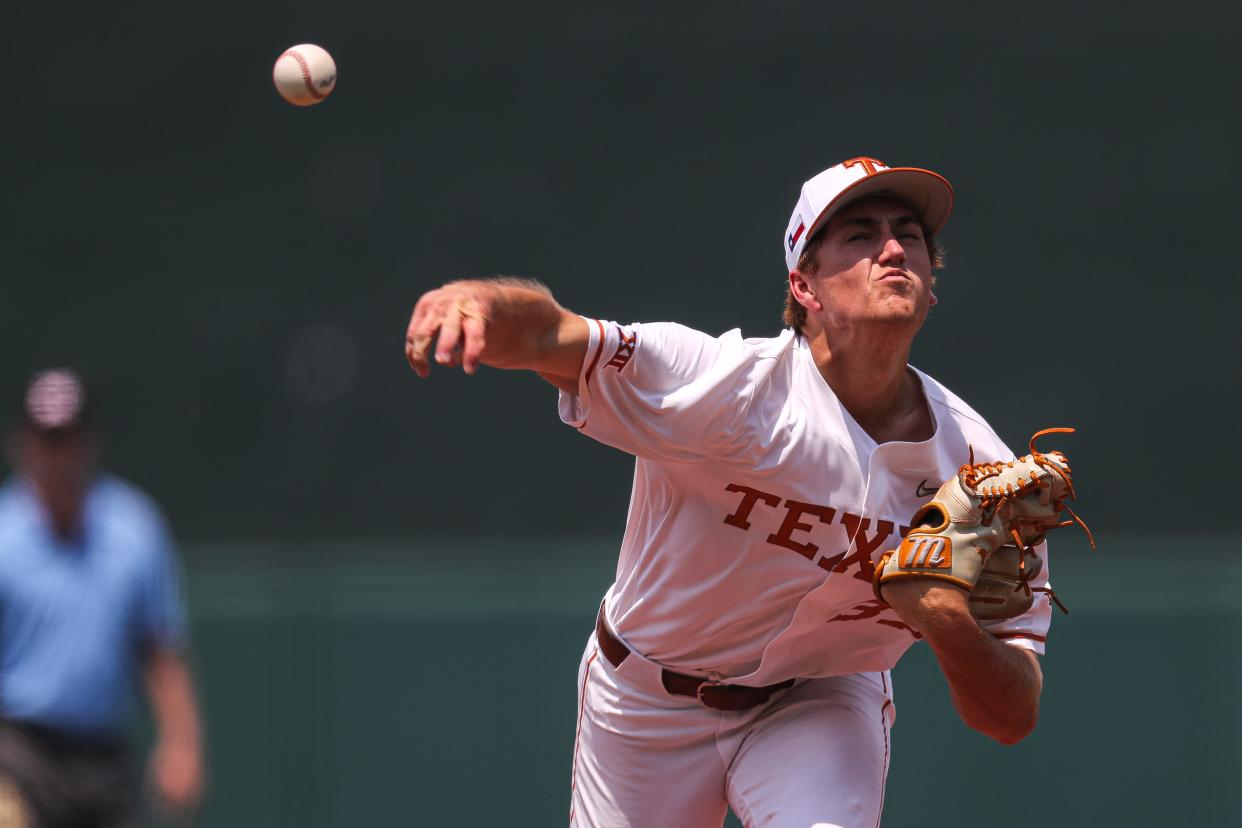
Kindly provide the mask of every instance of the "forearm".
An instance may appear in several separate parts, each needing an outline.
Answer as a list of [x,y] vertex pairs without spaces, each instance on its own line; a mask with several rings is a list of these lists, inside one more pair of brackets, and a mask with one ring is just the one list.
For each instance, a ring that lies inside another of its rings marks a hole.
[[146,685],[157,728],[157,738],[151,758],[151,770],[156,788],[165,804],[175,811],[192,809],[200,801],[205,785],[199,714],[190,669],[179,653],[169,649],[157,648],[148,654],[145,666]]
[[1028,651],[1004,644],[980,628],[968,611],[965,591],[952,587],[922,582],[886,586],[885,595],[903,619],[920,631],[934,653],[948,684],[955,708],[967,725],[1004,744],[1013,744],[1028,735],[1037,722],[1042,678],[1037,658]]
[[967,725],[1004,744],[1014,744],[1029,734],[1037,723],[1042,680],[1036,657],[1026,650],[1006,645],[984,631],[969,616],[960,630],[947,631],[942,635],[925,635],[945,675],[955,707]]
[[[531,280],[501,277],[493,279],[453,282],[450,286],[477,286],[491,294],[485,345],[480,356],[480,362],[499,368],[546,370],[546,355],[555,349],[566,313],[542,284]],[[448,362],[437,350],[437,362]]]
[[199,715],[191,673],[184,659],[172,650],[156,649],[148,656],[145,670],[146,686],[157,729],[157,739],[162,744],[197,753],[201,752],[201,736]]

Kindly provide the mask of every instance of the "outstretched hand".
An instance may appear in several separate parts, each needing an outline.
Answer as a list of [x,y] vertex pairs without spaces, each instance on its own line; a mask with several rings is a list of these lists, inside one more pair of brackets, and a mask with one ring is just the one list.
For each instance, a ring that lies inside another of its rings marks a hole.
[[546,287],[536,281],[512,277],[498,277],[489,279],[452,282],[423,295],[416,304],[406,333],[405,354],[412,369],[421,377],[428,377],[433,357],[436,364],[448,367],[460,367],[468,374],[474,374],[480,364],[505,369],[532,370],[559,388],[575,391],[591,334],[584,319],[560,307]]
[[461,367],[468,374],[475,374],[486,344],[487,326],[492,317],[492,306],[497,292],[484,282],[454,282],[426,293],[417,301],[407,330],[405,353],[411,368],[422,378],[430,374],[430,360],[434,343],[434,361],[447,367]]

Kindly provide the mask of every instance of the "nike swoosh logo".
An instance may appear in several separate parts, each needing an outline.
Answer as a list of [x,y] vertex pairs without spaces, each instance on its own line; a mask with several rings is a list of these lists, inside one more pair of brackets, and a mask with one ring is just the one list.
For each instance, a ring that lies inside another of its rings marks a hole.
[[934,495],[939,490],[935,489],[925,489],[924,487],[927,482],[926,479],[921,482],[917,488],[916,493],[918,497],[928,497]]

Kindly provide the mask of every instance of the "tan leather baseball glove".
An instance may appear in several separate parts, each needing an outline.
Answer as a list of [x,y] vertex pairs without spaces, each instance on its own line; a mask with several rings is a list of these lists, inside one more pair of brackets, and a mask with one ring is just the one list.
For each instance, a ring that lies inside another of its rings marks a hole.
[[[1029,582],[1038,575],[1043,563],[1033,550],[1053,528],[1077,524],[1085,530],[1093,549],[1095,545],[1090,531],[1065,503],[1075,498],[1071,469],[1064,455],[1056,451],[1041,453],[1034,447],[1037,439],[1049,433],[1073,433],[1074,429],[1055,428],[1038,431],[1030,440],[1030,454],[1009,462],[975,463],[973,450],[957,474],[942,485],[931,501],[919,509],[910,521],[912,527],[897,549],[885,552],[877,562],[873,584],[876,597],[883,602],[882,586],[896,578],[917,577],[942,579],[970,592],[969,610],[979,620],[995,620],[1019,616],[1032,606],[1035,591],[1046,591],[1064,612],[1065,608],[1047,588],[1032,588]],[[1062,511],[1071,516],[1063,520]]]

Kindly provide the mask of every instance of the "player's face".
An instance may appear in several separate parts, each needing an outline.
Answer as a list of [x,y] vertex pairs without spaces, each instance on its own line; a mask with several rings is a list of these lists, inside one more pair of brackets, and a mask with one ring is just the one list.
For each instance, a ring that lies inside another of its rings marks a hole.
[[63,432],[45,432],[27,428],[22,430],[16,440],[16,459],[22,470],[45,497],[58,502],[71,503],[81,496],[93,470],[95,451],[94,440],[85,429],[79,428]]
[[923,228],[913,210],[900,200],[878,197],[848,205],[830,219],[818,252],[814,284],[823,309],[821,316],[824,327],[849,326],[864,322],[901,324],[917,328],[924,321],[931,303],[932,264]]

